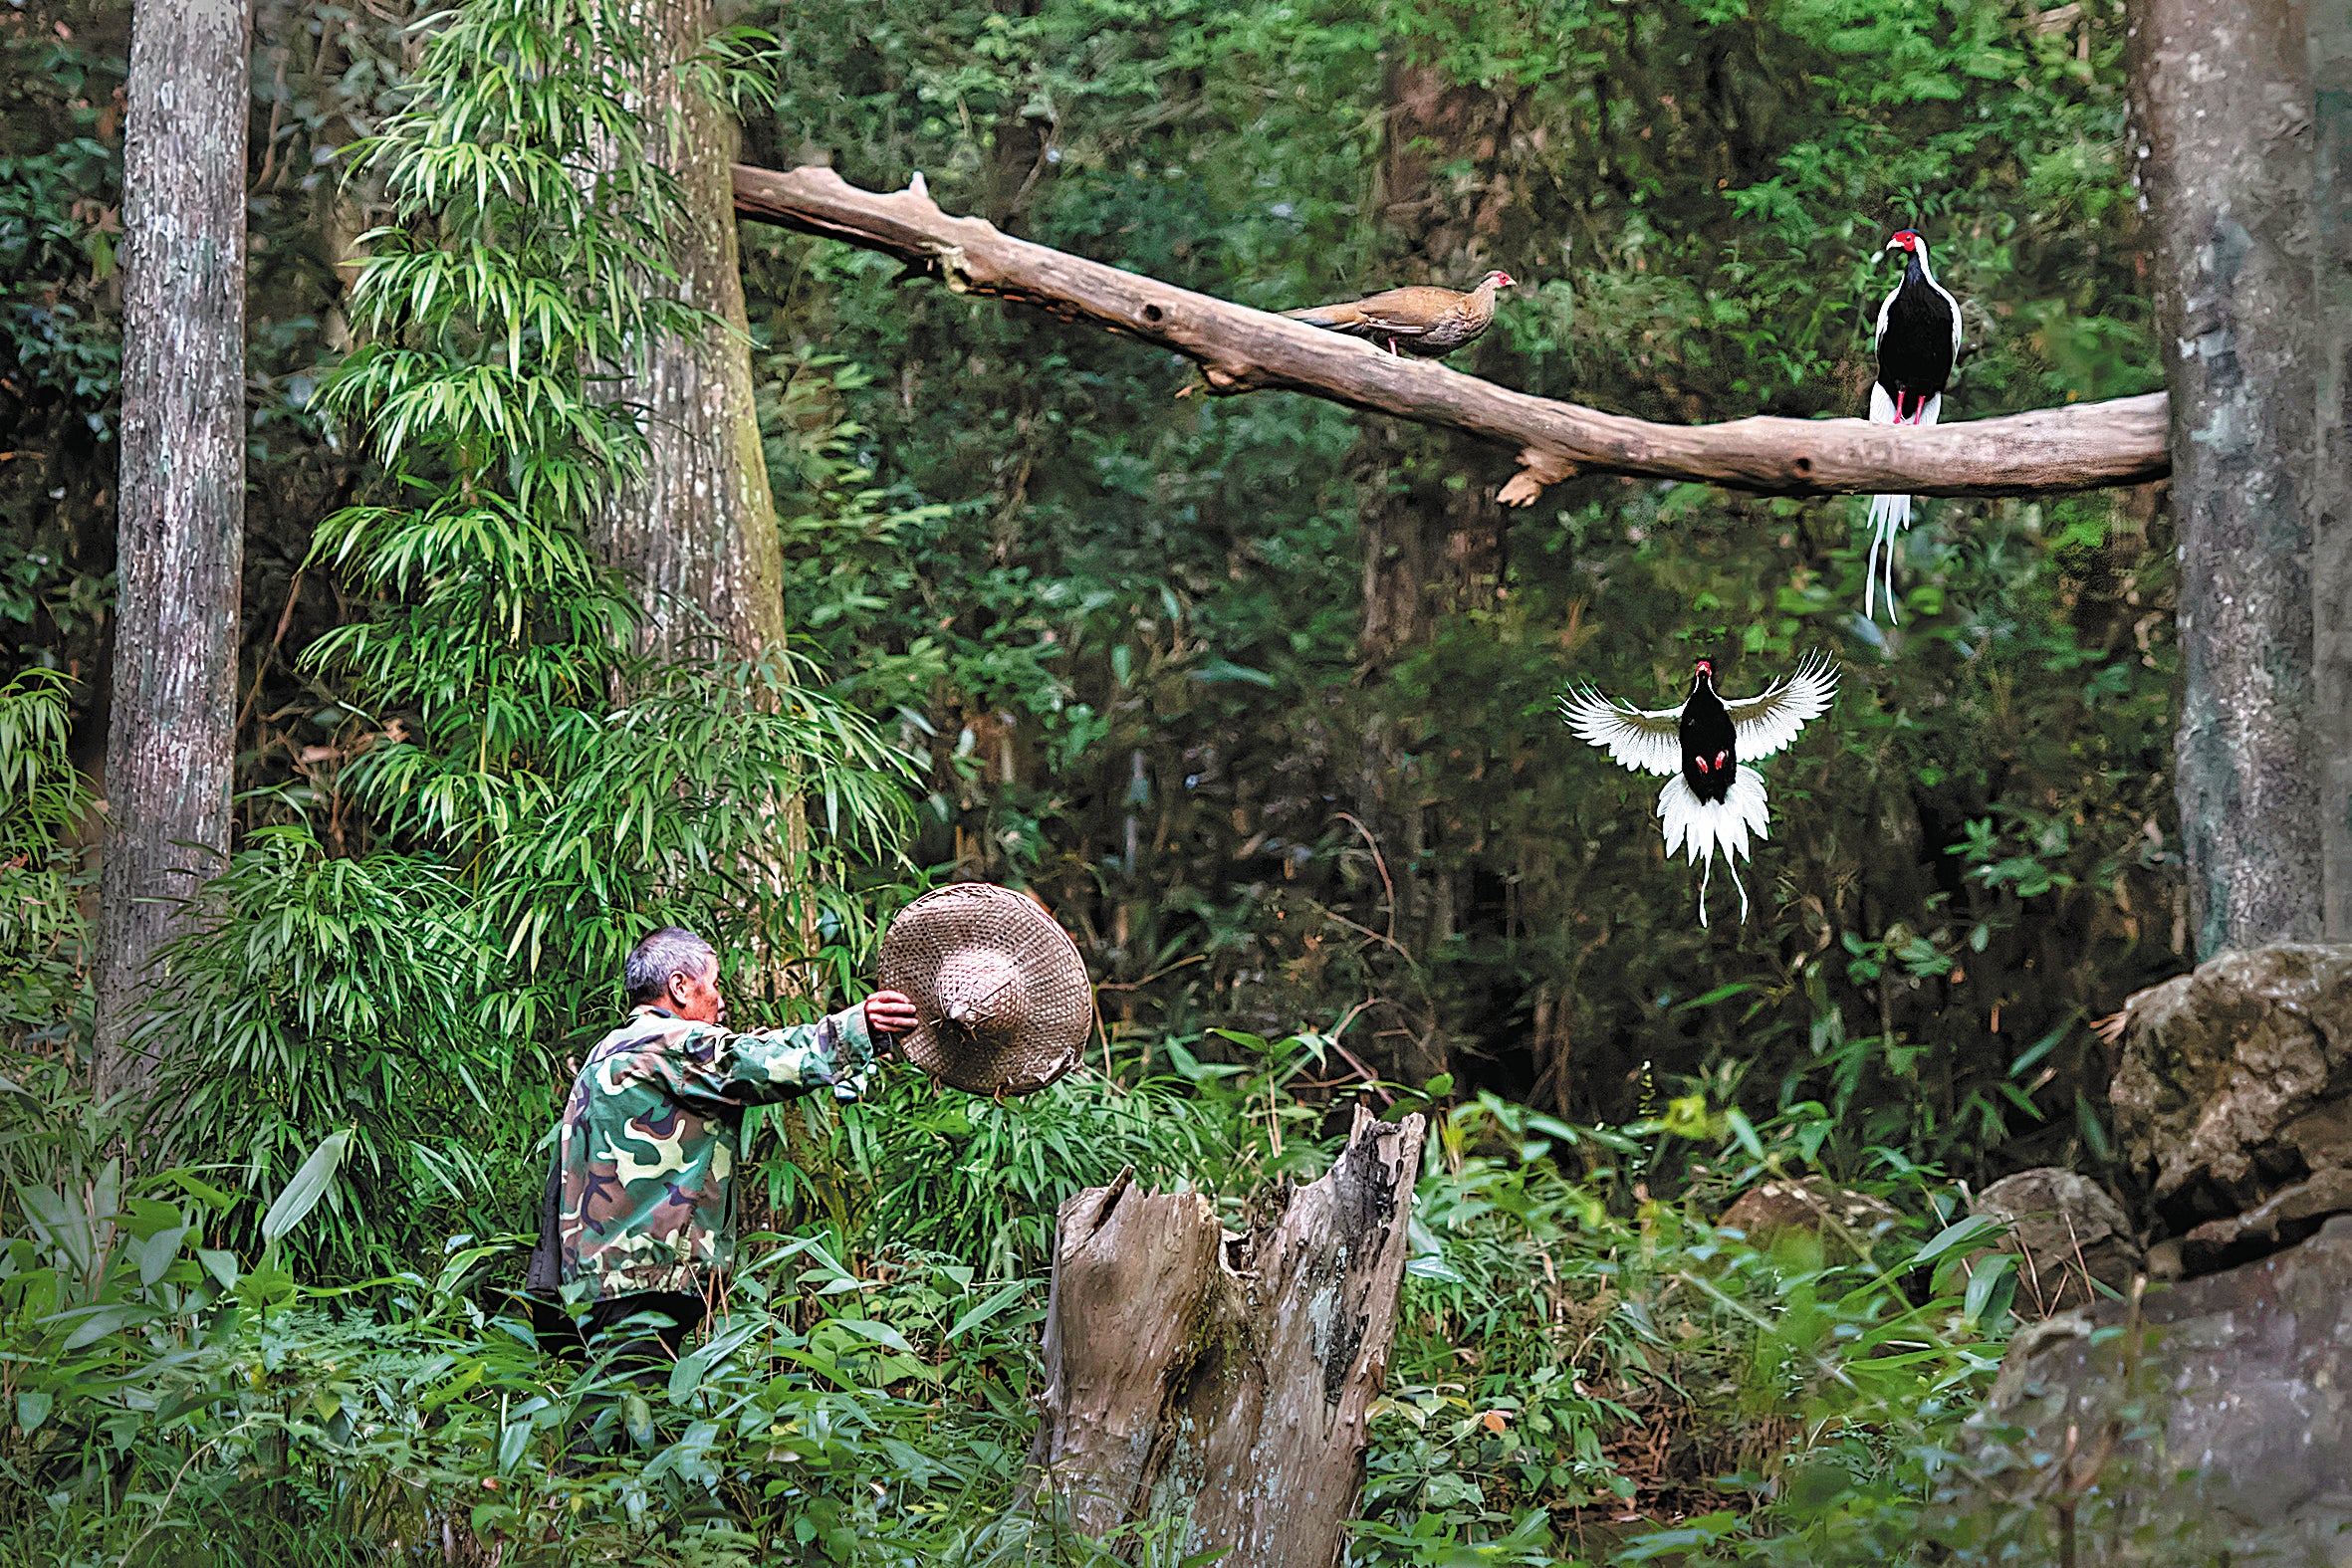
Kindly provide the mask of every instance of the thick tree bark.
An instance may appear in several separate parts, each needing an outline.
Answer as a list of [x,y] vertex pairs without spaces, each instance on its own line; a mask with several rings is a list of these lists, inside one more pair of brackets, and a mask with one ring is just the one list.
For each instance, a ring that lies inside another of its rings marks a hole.
[[2309,6],[2308,36],[2316,148],[2313,209],[2315,284],[2317,458],[2312,474],[2315,710],[2325,934],[2330,941],[2352,942],[2352,6],[2337,1]]
[[1044,1351],[1046,1378],[1031,1464],[1032,1504],[1063,1512],[1070,1526],[1099,1539],[1128,1526],[1178,1520],[1177,1556],[1221,1551],[1220,1568],[1332,1568],[1360,1496],[1369,1407],[1382,1388],[1408,1246],[1407,1229],[1424,1128],[1419,1115],[1384,1124],[1359,1109],[1347,1148],[1326,1176],[1293,1194],[1269,1232],[1231,1240],[1204,1196],[1134,1193],[1125,1175],[1108,1188],[1089,1189],[1061,1206]]
[[2168,473],[2163,393],[1918,429],[1873,425],[1858,419],[1810,420],[1762,416],[1702,426],[1664,425],[1516,392],[1435,363],[1391,356],[1371,345],[1002,234],[981,219],[946,216],[920,184],[887,195],[858,190],[823,166],[781,172],[737,165],[733,183],[737,214],[889,254],[959,290],[1005,297],[1147,340],[1198,360],[1212,392],[1293,389],[1518,447],[1522,468],[1498,497],[1507,506],[1530,504],[1545,487],[1581,470],[1703,482],[1768,494],[1805,495],[1898,492],[1932,495],[2011,495],[2143,483]]
[[650,345],[641,372],[622,382],[617,395],[640,408],[650,446],[644,478],[615,497],[599,519],[598,542],[606,560],[642,585],[648,617],[641,643],[651,652],[751,659],[785,644],[781,546],[757,420],[729,170],[740,138],[732,114],[679,66],[700,52],[714,25],[709,0],[639,0],[645,66],[635,87],[649,161],[676,179],[685,210],[671,242],[678,298],[717,317],[722,326],[693,336],[664,335]]
[[245,474],[244,288],[249,10],[242,0],[182,0],[134,7],[126,93],[122,364],[117,601],[106,787],[110,825],[101,874],[94,1079],[101,1094],[149,1089],[156,1062],[128,1039],[144,1015],[157,949],[188,927],[187,903],[229,850]]
[[2197,953],[2321,934],[2321,876],[2313,697],[2311,474],[2315,391],[2311,106],[2305,14],[2297,0],[2131,0],[2130,23],[2140,178],[2155,214],[2158,336],[2167,365],[2182,585],[2179,616],[2184,682],[2177,746],[2177,780]]
[[[639,650],[666,660],[690,658],[759,661],[786,648],[782,547],[757,416],[730,171],[740,146],[740,126],[686,65],[702,51],[715,25],[711,0],[631,0],[644,31],[634,99],[645,128],[645,156],[675,180],[683,210],[669,237],[675,297],[716,317],[714,325],[695,335],[663,334],[650,344],[642,366],[619,384],[615,395],[638,408],[649,447],[642,479],[621,488],[597,519],[597,543],[604,560],[638,584],[646,617],[639,634]],[[808,994],[823,982],[793,961],[819,948],[816,905],[795,887],[811,840],[801,798],[784,780],[764,808],[783,823],[783,861],[741,868],[777,905],[791,904],[797,915],[788,927],[746,931],[771,997]]]

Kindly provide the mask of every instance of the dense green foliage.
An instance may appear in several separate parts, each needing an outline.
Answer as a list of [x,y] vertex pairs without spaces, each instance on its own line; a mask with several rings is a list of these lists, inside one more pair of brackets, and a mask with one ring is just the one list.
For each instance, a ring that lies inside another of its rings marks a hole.
[[[321,385],[320,405],[370,439],[382,502],[350,506],[321,521],[311,560],[344,576],[359,611],[307,647],[300,664],[336,694],[313,719],[345,760],[327,806],[295,789],[253,801],[246,839],[220,883],[225,917],[186,938],[152,1035],[170,1043],[178,1147],[242,1160],[254,1185],[273,1186],[317,1130],[355,1118],[358,1136],[330,1220],[342,1256],[396,1264],[451,1207],[459,1224],[496,1229],[490,1194],[527,1190],[546,1097],[523,1118],[502,1110],[516,1086],[553,1083],[552,1047],[598,1014],[627,948],[649,926],[683,922],[710,932],[746,963],[736,988],[777,1006],[790,958],[839,956],[863,938],[868,911],[839,893],[838,850],[885,856],[899,805],[896,761],[858,716],[795,679],[783,656],[760,668],[650,667],[627,651],[636,605],[593,557],[585,530],[612,480],[643,460],[631,411],[597,394],[598,377],[650,330],[695,319],[649,298],[639,282],[668,268],[659,229],[673,202],[637,152],[640,128],[621,101],[628,56],[593,48],[594,11],[545,18],[529,5],[479,7],[432,35],[403,108],[355,156],[389,204],[351,293],[350,317],[364,339]],[[811,833],[795,836],[778,798],[812,801]],[[803,956],[803,930],[832,945]]]
[[[440,19],[277,0],[256,9],[249,534],[237,852],[150,1027],[174,1066],[153,1175],[109,1162],[131,1108],[90,1106],[73,1084],[88,1026],[85,833],[106,728],[122,6],[75,1],[0,14],[0,1559],[35,1561],[718,1561],[1083,1558],[1084,1547],[1009,1524],[1055,1204],[1125,1166],[1225,1204],[1325,1163],[1334,1111],[1372,1074],[1387,1111],[1436,1117],[1357,1551],[1364,1562],[1900,1558],[2011,1318],[2000,1260],[1976,1261],[1951,1179],[2106,1158],[2096,1015],[2178,959],[2167,520],[2151,495],[1931,505],[1903,553],[1900,628],[1861,622],[1861,507],[1583,478],[1511,515],[1492,500],[1510,454],[1284,394],[1211,400],[1169,356],[922,284],[843,246],[745,229],[756,369],[799,644],[755,668],[652,664],[632,652],[635,588],[597,563],[589,523],[644,443],[606,388],[653,327],[700,323],[656,298],[674,204],[620,91],[637,44],[595,7],[472,0]],[[1669,420],[1858,409],[1888,228],[1927,231],[1974,345],[1947,408],[1966,418],[2152,384],[2121,140],[2120,11],[1943,0],[1552,5],[810,0],[690,65],[743,108],[749,156],[904,184],[1045,242],[1267,308],[1505,266],[1527,283],[1462,366],[1512,386]],[[710,1338],[641,1403],[536,1353],[506,1313],[565,1061],[612,1021],[619,953],[651,923],[679,920],[719,939],[742,1013],[778,1019],[861,987],[877,920],[929,878],[959,873],[1030,885],[1081,939],[1109,1025],[1086,1069],[1036,1099],[992,1106],[896,1074],[863,1106],[794,1105],[757,1117],[747,1263]],[[1755,687],[1817,647],[1843,661],[1840,704],[1770,771],[1774,834],[1748,871],[1756,916],[1696,929],[1692,872],[1662,862],[1648,788],[1563,733],[1551,703],[1571,678],[1653,706],[1706,649]],[[1762,1175],[1811,1170],[1885,1194],[1910,1218],[1890,1237],[1753,1250],[1708,1221]]]
[[[880,259],[753,228],[746,249],[793,611],[833,690],[926,757],[916,860],[1036,884],[1121,990],[1113,1022],[1184,1037],[1221,1020],[1273,1030],[1369,1002],[1350,1037],[1383,1068],[1457,1077],[1565,1112],[1628,1116],[1641,1063],[1733,1088],[1760,1114],[1807,1101],[1877,1107],[1844,1150],[1915,1141],[1968,1167],[2083,1151],[2102,1066],[2073,1027],[2175,958],[2180,908],[2170,825],[2166,520],[2139,496],[1933,506],[1906,553],[1907,618],[1890,634],[1856,621],[1858,503],[1787,503],[1605,480],[1571,481],[1520,516],[1491,504],[1508,455],[1292,398],[1177,399],[1190,372],[1161,356],[936,289],[898,287]],[[794,11],[774,112],[749,112],[753,156],[830,155],[852,178],[889,186],[920,166],[944,201],[1080,251],[1267,306],[1499,261],[1529,282],[1465,364],[1509,383],[1671,419],[1858,407],[1883,229],[1916,222],[1970,311],[1958,416],[2147,385],[2111,7],[2049,25],[1991,6],[1555,9],[942,6],[892,3]],[[394,597],[438,634],[444,592],[479,620],[537,594],[529,681],[593,692],[627,588],[597,586],[558,536],[600,452],[594,415],[499,488],[557,483],[555,511],[410,511],[371,477],[388,460],[443,483],[458,454],[345,441],[321,423],[317,368],[357,325],[387,343],[343,372],[345,413],[408,375],[522,393],[542,374],[451,338],[487,306],[446,260],[477,240],[520,245],[507,281],[565,309],[516,339],[539,357],[596,321],[594,273],[550,292],[587,239],[481,212],[451,212],[448,247],[409,252],[356,238],[378,219],[417,229],[382,160],[338,189],[314,173],[338,138],[376,128],[417,64],[412,45],[346,19],[306,46],[298,12],[265,12],[256,115],[267,199],[257,300],[272,365],[258,371],[246,827],[303,815],[338,856],[423,829],[457,843],[531,807],[460,787],[466,724],[521,749],[482,768],[536,774],[542,735],[491,716],[491,684],[367,606]],[[1557,729],[1548,700],[1568,678],[1663,701],[1694,644],[1729,651],[1735,684],[1762,681],[1814,645],[1849,659],[1838,719],[1774,769],[1775,839],[1750,875],[1768,895],[1748,927],[1693,931],[1688,871],[1662,865],[1643,792]],[[13,323],[98,322],[111,256],[107,13],[47,31],[19,17],[10,129],[40,215],[9,231]],[[6,548],[23,659],[87,674],[104,605],[104,487],[65,473],[65,424],[107,431],[109,375],[20,333],[11,386],[41,390],[56,506],[27,492]],[[347,296],[397,258],[403,283],[450,282],[409,320]],[[104,723],[103,689],[73,688],[81,758]],[[496,576],[426,591],[424,574],[463,556]],[[2018,1091],[2009,1069],[2055,1031],[2043,1083]],[[394,720],[422,744],[358,758]],[[317,534],[331,498],[380,494]]]

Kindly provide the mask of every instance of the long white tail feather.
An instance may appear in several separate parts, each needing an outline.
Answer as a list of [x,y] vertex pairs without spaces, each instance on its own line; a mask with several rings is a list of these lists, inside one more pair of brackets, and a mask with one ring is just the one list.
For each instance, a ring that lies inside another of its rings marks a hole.
[[[1874,535],[1866,564],[1866,618],[1874,617],[1876,589],[1880,580],[1879,569],[1883,552],[1885,592],[1889,603],[1890,623],[1899,622],[1893,574],[1896,537],[1911,526],[1912,499],[1909,495],[1873,495],[1867,518]],[[1893,398],[1883,385],[1872,382],[1869,421],[1882,424],[1910,424],[1920,427],[1934,427],[1940,419],[1941,392],[1930,397],[1917,417],[1908,421],[1900,418]]]
[[1661,789],[1657,805],[1669,860],[1679,853],[1703,867],[1699,923],[1707,925],[1706,894],[1715,855],[1721,850],[1739,893],[1743,923],[1750,905],[1737,871],[1737,859],[1749,858],[1751,837],[1759,841],[1768,838],[1766,797],[1761,776],[1749,767],[1739,767],[1726,799],[1702,802],[1679,772]]
[[1873,535],[1866,565],[1866,618],[1874,618],[1874,603],[1883,554],[1885,592],[1889,602],[1890,624],[1899,621],[1893,577],[1895,547],[1897,535],[1909,527],[1912,509],[1912,497],[1904,495],[1876,495],[1871,498],[1868,519]]
[[[1703,871],[1698,912],[1700,925],[1703,930],[1710,928],[1706,901],[1712,866],[1712,855],[1706,862]],[[1727,858],[1727,870],[1739,895],[1741,907],[1741,920],[1743,925],[1749,911],[1749,904],[1744,885],[1737,872],[1736,864]]]

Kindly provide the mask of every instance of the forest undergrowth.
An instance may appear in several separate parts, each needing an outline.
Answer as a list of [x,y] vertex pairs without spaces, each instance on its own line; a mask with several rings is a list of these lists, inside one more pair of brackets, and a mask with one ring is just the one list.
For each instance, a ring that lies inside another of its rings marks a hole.
[[[1168,1538],[1089,1543],[1016,1508],[1058,1204],[1131,1167],[1148,1184],[1202,1188],[1243,1228],[1273,1190],[1322,1171],[1352,1103],[1432,1117],[1386,1393],[1375,1405],[1355,1562],[1903,1561],[1927,1543],[1925,1510],[2010,1328],[2018,1281],[1951,1182],[1892,1148],[1861,1145],[1814,1099],[1757,1123],[1694,1080],[1657,1084],[1643,1118],[1615,1128],[1577,1125],[1437,1078],[1416,1086],[1370,1079],[1335,1035],[1216,1033],[1120,1044],[1042,1094],[1001,1104],[942,1089],[898,1066],[866,1102],[794,1101],[747,1117],[746,1246],[709,1326],[652,1388],[542,1355],[513,1294],[531,1238],[500,1227],[499,1187],[528,1181],[553,1098],[462,1083],[478,1064],[413,1020],[376,1040],[375,1072],[444,1088],[449,1117],[500,1104],[508,1150],[476,1134],[469,1163],[441,1158],[399,1095],[351,1097],[335,1130],[262,1174],[201,1133],[165,1141],[180,1163],[126,1177],[116,1151],[138,1132],[130,1107],[93,1105],[66,1052],[28,1032],[0,1068],[0,1561],[49,1564],[975,1563],[1176,1560]],[[292,1006],[331,968],[353,984],[435,953],[406,902],[359,887],[293,907],[267,878],[215,926],[216,975],[250,974],[255,997]],[[0,872],[0,909],[76,873],[58,695],[36,681],[0,696],[0,785],[13,835]],[[1713,1224],[1733,1196],[1775,1173],[1834,1172],[1902,1217],[1879,1232],[1790,1231],[1761,1248]],[[71,931],[9,980],[36,1000]],[[239,1011],[201,985],[182,1004],[201,1018]],[[309,1013],[323,1042],[348,1022],[331,1007]]]
[[1165,1541],[1083,1542],[1015,1509],[1045,1297],[1042,1222],[1065,1195],[1132,1165],[1147,1182],[1207,1187],[1235,1226],[1270,1181],[1310,1179],[1332,1154],[1333,1078],[1437,1117],[1412,1218],[1412,1250],[1352,1560],[1364,1563],[1877,1562],[1910,1560],[1961,1423],[1999,1360],[2018,1282],[1945,1181],[1882,1150],[1868,1182],[1906,1216],[1882,1235],[1788,1232],[1764,1251],[1709,1222],[1725,1196],[1801,1160],[1796,1122],[1754,1128],[1691,1096],[1621,1129],[1574,1127],[1483,1095],[1456,1105],[1353,1081],[1321,1035],[1232,1041],[1240,1062],[1204,1063],[1180,1043],[1077,1074],[1032,1101],[1003,1107],[934,1088],[902,1068],[870,1103],[771,1111],[770,1184],[790,1228],[751,1236],[711,1325],[654,1387],[541,1355],[511,1294],[528,1236],[450,1234],[409,1267],[360,1281],[338,1278],[317,1209],[350,1138],[330,1138],[264,1210],[219,1167],[176,1167],[125,1180],[106,1149],[118,1127],[38,1061],[11,1064],[0,1274],[0,1558],[25,1563],[743,1563],[1088,1562],[1114,1546],[1131,1560],[1172,1561]]

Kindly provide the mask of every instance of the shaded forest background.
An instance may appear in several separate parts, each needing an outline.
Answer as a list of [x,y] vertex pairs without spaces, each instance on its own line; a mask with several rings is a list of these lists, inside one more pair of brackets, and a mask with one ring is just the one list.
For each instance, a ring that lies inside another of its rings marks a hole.
[[[912,866],[1031,885],[1081,937],[1113,1027],[1139,1041],[1322,1022],[1384,1074],[1490,1088],[1562,1115],[1616,1120],[1692,1080],[1754,1114],[1810,1117],[1846,1163],[1879,1144],[1952,1160],[1962,1175],[2102,1154],[2096,1017],[2188,949],[2173,830],[2170,547],[2160,493],[1934,504],[1906,553],[1900,628],[1859,621],[1859,502],[1783,502],[1612,479],[1569,483],[1519,515],[1493,504],[1508,454],[1290,396],[1188,399],[1180,361],[926,285],[902,289],[883,260],[751,226],[744,247],[764,434],[788,560],[788,618],[830,689],[878,720],[915,764]],[[2123,133],[2120,9],[2105,5],[1441,6],[929,5],[808,4],[776,18],[780,92],[743,112],[750,161],[832,161],[853,182],[892,188],[920,169],[944,203],[1041,241],[1267,308],[1505,266],[1527,283],[1464,364],[1505,384],[1666,420],[1850,412],[1862,406],[1885,232],[1918,226],[1968,313],[1960,417],[2154,387]],[[336,159],[393,107],[414,47],[401,9],[264,5],[256,13],[252,192],[251,480],[239,741],[240,838],[294,825],[305,857],[366,857],[396,838],[343,786],[344,770],[400,722],[301,656],[364,606],[309,557],[315,523],[370,483],[369,456],[315,408],[320,370],[351,342],[342,294],[381,198]],[[122,7],[27,6],[6,17],[5,411],[0,609],[11,665],[68,674],[75,757],[103,795]],[[1645,791],[1564,735],[1550,705],[1569,678],[1660,704],[1703,649],[1755,686],[1815,645],[1848,661],[1836,722],[1774,770],[1775,838],[1748,875],[1764,894],[1754,920],[1696,930],[1688,869],[1663,865]],[[544,1050],[603,1015],[593,982],[533,1031]],[[42,954],[70,993],[73,947]]]

